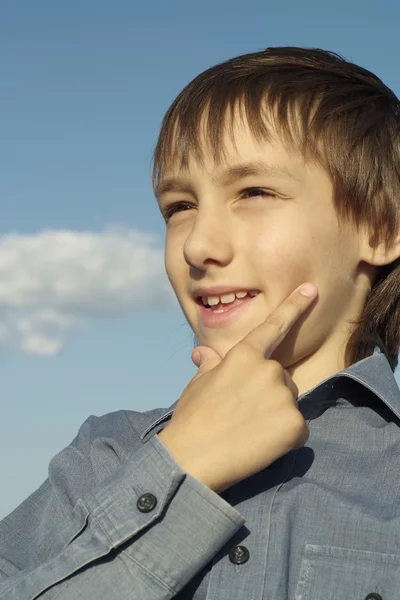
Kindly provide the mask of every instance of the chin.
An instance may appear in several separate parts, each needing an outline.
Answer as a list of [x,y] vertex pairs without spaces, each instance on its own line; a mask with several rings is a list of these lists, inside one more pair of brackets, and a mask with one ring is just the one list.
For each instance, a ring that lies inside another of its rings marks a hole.
[[217,343],[210,346],[221,358],[222,359],[224,358],[231,348],[233,348],[235,344],[234,344]]
[[[299,335],[300,324],[296,324],[287,336],[274,351],[269,358],[278,362],[286,369],[303,360],[309,355],[313,353],[313,346],[309,343],[305,343],[304,337]],[[198,346],[206,346],[211,348],[223,359],[229,351],[241,341],[249,332],[248,330],[240,332],[229,331],[225,330],[223,337],[220,331],[215,333],[216,335],[209,334],[196,336],[198,341]]]
[[245,335],[240,336],[235,336],[235,338],[232,337],[228,339],[212,339],[205,337],[198,337],[198,345],[210,347],[212,349],[223,359],[229,351],[241,341]]

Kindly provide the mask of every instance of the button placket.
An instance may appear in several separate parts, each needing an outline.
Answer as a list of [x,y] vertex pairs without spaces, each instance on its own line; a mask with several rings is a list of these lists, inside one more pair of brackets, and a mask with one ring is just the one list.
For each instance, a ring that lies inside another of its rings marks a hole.
[[[250,479],[235,485],[227,491],[225,499],[246,519],[246,523],[214,558],[209,576],[206,600],[213,600],[217,598],[228,600],[228,596],[223,592],[221,596],[221,589],[227,590],[234,586],[235,598],[248,598],[250,589],[252,600],[262,600],[265,596],[265,580],[259,573],[267,573],[268,544],[267,540],[270,523],[270,515],[277,485],[281,482],[292,461],[289,461],[289,466],[285,468],[287,456],[285,460],[276,464],[276,468],[269,472],[263,471]],[[230,559],[229,555],[234,547],[241,545],[247,549],[249,556],[246,563],[237,564]],[[263,489],[266,477],[271,478],[271,487]],[[234,584],[231,577],[235,577]]]

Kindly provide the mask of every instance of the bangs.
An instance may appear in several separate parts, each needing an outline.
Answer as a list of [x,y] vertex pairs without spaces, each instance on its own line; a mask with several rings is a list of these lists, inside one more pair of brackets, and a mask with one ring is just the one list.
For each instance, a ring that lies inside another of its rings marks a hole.
[[270,89],[266,91],[265,86],[256,81],[251,88],[249,81],[238,80],[235,85],[226,88],[223,94],[219,85],[210,88],[206,96],[197,89],[185,94],[184,100],[180,95],[166,114],[154,156],[153,175],[154,189],[169,169],[185,170],[191,158],[204,167],[204,159],[211,156],[215,164],[219,166],[226,157],[225,144],[227,136],[237,150],[234,132],[238,124],[245,126],[257,142],[271,141],[278,136],[280,142],[292,150],[297,150],[304,156],[319,161],[323,160],[323,156],[315,147],[316,136],[313,132],[312,119],[316,112],[317,100],[313,97],[303,101],[302,107],[295,97],[285,96],[278,90]]

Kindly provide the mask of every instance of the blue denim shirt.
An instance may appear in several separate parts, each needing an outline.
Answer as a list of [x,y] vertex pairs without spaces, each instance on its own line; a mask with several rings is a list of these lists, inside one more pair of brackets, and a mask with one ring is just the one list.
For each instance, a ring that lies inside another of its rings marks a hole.
[[[156,435],[168,422],[174,407],[141,413],[122,411],[86,420],[73,442],[50,462],[48,480],[0,524],[0,599],[5,600],[111,600],[164,600],[176,597],[182,600],[379,600],[400,600],[400,391],[384,354],[374,354],[323,382],[299,398],[299,407],[309,424],[310,436],[306,446],[281,458],[276,463],[218,495],[183,471]],[[143,495],[153,500],[143,512]]]

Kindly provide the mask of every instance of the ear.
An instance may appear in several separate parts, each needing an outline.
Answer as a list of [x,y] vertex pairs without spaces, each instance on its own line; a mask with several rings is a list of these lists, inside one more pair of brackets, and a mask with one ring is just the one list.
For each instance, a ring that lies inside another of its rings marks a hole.
[[387,265],[393,262],[400,257],[400,224],[397,231],[397,232],[392,241],[388,242],[387,239],[383,238],[377,243],[375,239],[377,235],[364,231],[360,241],[361,245],[360,249],[361,259],[372,266],[376,266],[378,267]]

